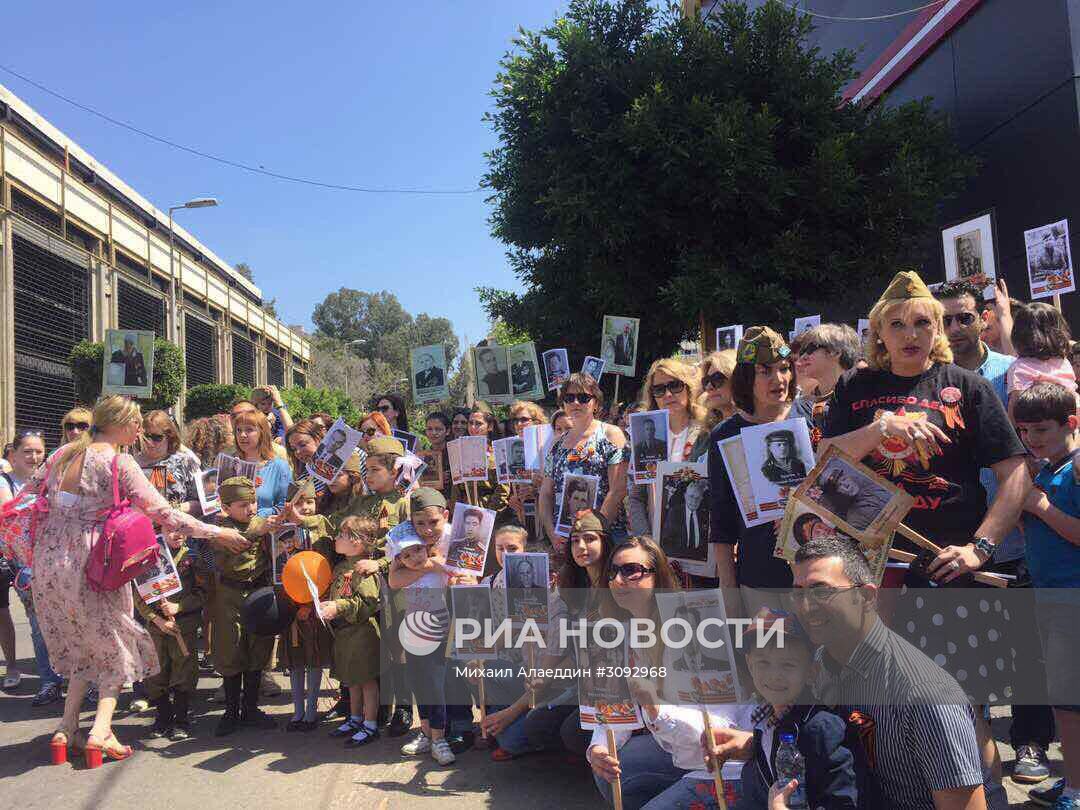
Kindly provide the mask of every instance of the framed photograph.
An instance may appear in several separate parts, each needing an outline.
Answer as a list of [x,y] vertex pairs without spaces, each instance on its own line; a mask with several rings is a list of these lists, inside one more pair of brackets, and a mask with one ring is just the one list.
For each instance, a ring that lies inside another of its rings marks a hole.
[[582,373],[592,377],[597,383],[601,380],[605,367],[605,362],[602,358],[593,356],[585,356],[582,367]]
[[677,358],[691,365],[696,365],[701,362],[703,355],[701,344],[698,340],[684,340],[680,341],[677,353]]
[[154,349],[155,333],[151,331],[106,329],[104,344],[102,394],[117,394],[145,400],[151,396],[153,381]]
[[685,622],[696,631],[701,627],[699,640],[696,633],[690,635],[684,645],[665,648],[663,658],[668,673],[665,683],[665,690],[672,688],[680,705],[693,704],[708,706],[737,703],[744,700],[736,663],[733,659],[733,646],[727,624],[727,618],[720,589],[692,591],[656,592],[656,600],[661,622],[670,622],[677,619]]
[[507,348],[496,344],[473,347],[473,364],[477,397],[491,403],[512,403],[510,374]]
[[1071,258],[1071,252],[1067,218],[1059,222],[1024,231],[1024,238],[1031,297],[1037,299],[1075,291],[1075,278]]
[[525,458],[525,469],[532,471],[542,471],[547,453],[554,441],[553,427],[549,424],[527,426],[523,432],[523,438]]
[[810,329],[820,325],[821,323],[821,315],[814,315],[812,316],[806,316],[795,319],[793,334],[797,338]]
[[488,480],[487,451],[487,438],[482,436],[467,436],[448,442],[446,445],[453,483]]
[[770,521],[771,519],[760,517],[750,480],[750,476],[741,436],[737,435],[719,441],[717,444],[736,498],[744,524],[748,527],[756,526]]
[[411,376],[413,398],[416,403],[436,402],[449,398],[448,380],[449,376],[445,346],[441,344],[411,348],[410,353]]
[[622,316],[604,315],[601,342],[601,355],[606,363],[606,370],[612,373],[633,377],[636,372],[637,349],[640,324],[640,319]]
[[545,394],[544,378],[541,373],[534,342],[511,345],[508,352],[510,366],[511,386],[512,396],[517,399],[533,400],[542,399]]
[[530,553],[505,553],[503,559],[503,567],[505,583],[506,615],[511,621],[513,626],[520,626],[530,619],[543,628],[549,621],[550,578],[549,567],[549,555],[545,553]]
[[444,453],[430,450],[421,450],[416,453],[426,465],[420,477],[420,485],[441,491],[446,488],[446,471],[444,467]]
[[515,436],[497,440],[493,443],[496,471],[499,483],[510,484],[532,484],[532,479],[525,464],[525,442],[523,438]]
[[600,481],[598,476],[580,474],[566,473],[563,477],[563,486],[558,502],[558,518],[555,528],[556,534],[562,537],[569,537],[575,515],[583,509],[596,508]]
[[869,319],[858,319],[857,332],[861,343],[865,346],[869,339],[870,323]]
[[759,516],[774,519],[781,518],[789,496],[806,477],[814,462],[814,454],[806,419],[796,418],[743,428],[740,433]]
[[[626,678],[621,675],[629,665],[625,644],[609,648],[598,643],[595,633],[600,632],[602,636],[608,631],[615,631],[610,627],[603,627],[598,630],[589,625],[584,639],[578,641],[578,668],[590,674],[578,676],[580,726],[586,730],[609,727],[631,730],[644,727],[643,719],[639,708],[633,698]],[[615,641],[613,636],[608,642]]]
[[213,488],[215,497],[222,483],[230,478],[237,477],[244,477],[254,481],[259,465],[254,462],[246,462],[235,456],[219,452],[215,462],[216,474],[216,480]]
[[454,573],[469,576],[482,576],[487,556],[496,515],[494,511],[459,502],[454,504],[449,548],[446,559],[446,567]]
[[630,433],[631,457],[630,472],[635,483],[653,483],[656,479],[656,464],[668,460],[669,414],[666,410],[644,411],[631,414],[629,431]]
[[158,547],[158,552],[156,564],[133,580],[138,594],[147,604],[151,604],[161,599],[180,592],[182,588],[179,575],[169,547],[162,533],[155,536]]
[[566,381],[570,376],[567,349],[549,349],[542,354],[547,383],[547,392],[557,391]]
[[317,449],[314,457],[307,467],[310,474],[328,485],[337,477],[350,457],[359,445],[362,434],[346,424],[343,418],[338,418],[330,427]]
[[737,349],[738,343],[742,339],[743,329],[743,325],[729,325],[731,326],[720,327],[716,329],[716,347],[717,351],[721,351],[730,349],[733,350]]
[[221,505],[217,493],[217,478],[218,472],[217,468],[211,468],[199,473],[195,479],[195,484],[200,506],[201,515],[205,517],[221,512]]
[[992,208],[970,219],[949,226],[942,230],[945,272],[946,281],[963,279],[983,288],[984,300],[994,299],[997,271],[996,229],[994,212]]
[[299,551],[310,550],[311,546],[308,531],[303,527],[293,524],[281,524],[279,528],[270,533],[270,549],[273,566],[273,583],[277,585],[281,584],[281,573],[286,563],[291,556]]
[[711,558],[712,546],[709,541],[710,513],[710,486],[706,461],[696,462],[660,462],[658,466],[658,481],[654,488],[653,519],[653,534],[669,558],[676,560],[685,572],[700,576],[715,576],[715,559]]
[[[492,598],[490,584],[477,584],[475,585],[452,585],[450,589],[451,607],[454,619],[469,619],[479,622],[481,628],[485,628],[492,619]],[[482,630],[480,637],[463,642],[455,633],[453,647],[453,657],[460,660],[491,660],[497,658],[497,649],[484,645],[484,634]]]
[[401,429],[393,428],[391,432],[393,437],[401,441],[407,453],[415,454],[420,442],[420,437],[416,434]]

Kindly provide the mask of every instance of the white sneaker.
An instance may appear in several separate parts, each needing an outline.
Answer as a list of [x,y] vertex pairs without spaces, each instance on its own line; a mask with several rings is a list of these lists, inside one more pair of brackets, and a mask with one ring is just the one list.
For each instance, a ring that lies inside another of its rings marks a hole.
[[130,705],[130,712],[134,714],[139,714],[145,712],[150,708],[150,704],[148,700],[144,698],[135,698]]
[[441,766],[446,766],[455,762],[456,758],[445,738],[430,742],[432,758]]
[[402,754],[409,756],[413,756],[426,753],[432,750],[432,741],[422,732],[418,732],[415,738],[402,746],[401,750]]

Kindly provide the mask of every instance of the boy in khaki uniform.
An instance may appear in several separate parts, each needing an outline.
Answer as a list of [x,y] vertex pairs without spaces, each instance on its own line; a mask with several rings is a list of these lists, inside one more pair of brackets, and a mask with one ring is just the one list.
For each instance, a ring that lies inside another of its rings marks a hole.
[[271,529],[267,519],[257,516],[257,500],[253,481],[243,477],[233,477],[220,484],[219,495],[226,517],[219,520],[219,525],[237,529],[251,542],[246,550],[234,554],[218,547],[214,553],[216,567],[219,573],[211,604],[212,624],[212,647],[216,668],[223,677],[226,703],[225,711],[215,730],[215,736],[229,735],[241,724],[263,729],[275,728],[277,724],[258,708],[258,701],[262,670],[269,664],[275,636],[255,636],[245,627],[242,617],[243,604],[253,591],[270,583],[270,557],[263,539]]

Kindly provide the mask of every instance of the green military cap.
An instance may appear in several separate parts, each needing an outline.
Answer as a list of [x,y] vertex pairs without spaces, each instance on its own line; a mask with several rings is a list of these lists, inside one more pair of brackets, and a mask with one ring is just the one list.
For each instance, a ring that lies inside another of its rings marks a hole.
[[386,455],[403,456],[405,453],[404,447],[398,439],[388,436],[377,436],[369,440],[366,450],[368,455]]
[[286,501],[292,501],[298,498],[306,500],[316,498],[316,493],[314,483],[310,478],[302,478],[291,482],[288,486],[287,490]]
[[918,298],[933,298],[932,293],[915,271],[900,271],[894,277],[879,300],[879,302],[908,300]]
[[601,512],[594,508],[588,508],[580,511],[575,515],[571,530],[571,535],[587,532],[593,532],[601,534],[610,534],[609,523],[607,519]]
[[361,473],[361,457],[358,453],[354,453],[349,456],[342,468],[342,472],[346,472]]
[[767,326],[752,326],[747,329],[739,343],[737,354],[737,362],[741,364],[770,364],[786,358],[791,354],[791,350],[781,336]]
[[246,501],[253,502],[257,500],[255,486],[251,479],[244,477],[232,477],[225,480],[220,486],[218,491],[221,502],[226,505],[239,501]]
[[410,514],[414,514],[421,510],[430,507],[437,507],[444,510],[447,508],[447,503],[445,498],[441,492],[429,487],[420,487],[412,492],[409,500]]

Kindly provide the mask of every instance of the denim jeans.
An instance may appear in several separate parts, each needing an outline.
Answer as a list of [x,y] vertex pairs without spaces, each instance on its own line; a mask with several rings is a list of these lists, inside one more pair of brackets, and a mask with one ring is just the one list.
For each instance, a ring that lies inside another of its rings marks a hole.
[[[526,723],[529,713],[524,711],[514,721],[495,737],[499,747],[511,754],[518,755],[529,753],[541,750],[530,742],[526,729]],[[488,715],[508,707],[495,705],[486,707],[486,711]]]
[[684,777],[651,800],[644,806],[644,810],[712,810],[719,806],[716,800],[715,786],[712,780],[703,780],[688,777]]
[[51,684],[60,685],[62,681],[62,677],[52,669],[46,645],[38,624],[31,595],[20,589],[16,589],[24,608],[30,625],[31,639],[33,647],[37,672],[40,681],[39,689]]
[[[618,752],[621,774],[623,810],[639,810],[684,777],[687,772],[674,766],[671,755],[660,748],[651,734],[646,733],[631,738]],[[608,806],[614,806],[612,785],[594,774],[594,782]]]

